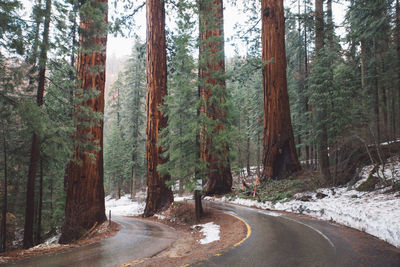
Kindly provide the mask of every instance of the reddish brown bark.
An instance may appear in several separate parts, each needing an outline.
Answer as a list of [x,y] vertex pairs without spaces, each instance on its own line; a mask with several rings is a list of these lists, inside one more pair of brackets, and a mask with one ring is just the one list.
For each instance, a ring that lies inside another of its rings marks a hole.
[[[232,185],[232,177],[228,155],[229,148],[227,143],[219,144],[222,149],[217,149],[212,137],[217,135],[224,131],[225,127],[221,120],[226,115],[222,105],[226,102],[222,92],[226,89],[225,78],[217,77],[225,74],[224,44],[223,25],[223,0],[204,0],[200,2],[200,16],[199,20],[200,24],[200,42],[199,57],[201,61],[199,69],[200,91],[200,95],[204,100],[204,104],[200,107],[200,112],[205,114],[210,119],[219,121],[211,134],[207,134],[207,125],[203,125],[200,137],[200,156],[204,161],[206,165],[206,171],[205,175],[208,179],[205,188],[205,194],[209,195],[214,194],[221,194],[230,192]],[[221,95],[216,103],[210,103],[211,98],[216,87]]]
[[163,98],[167,93],[167,76],[166,53],[165,16],[164,0],[147,0],[146,4],[147,20],[147,56],[146,60],[147,86],[147,136],[146,147],[147,169],[147,182],[148,190],[145,210],[143,216],[147,217],[152,215],[158,211],[168,208],[173,201],[173,192],[166,186],[165,182],[170,179],[169,175],[161,176],[157,168],[158,165],[164,163],[167,159],[162,158],[163,147],[158,144],[159,140],[158,136],[161,129],[167,127],[168,118],[161,113],[159,106],[163,104]]
[[264,137],[263,148],[264,146],[263,165],[264,169],[262,175],[263,179],[281,179],[300,169],[300,165],[297,157],[291,121],[289,99],[287,90],[286,69],[285,38],[285,24],[283,0],[262,0],[262,44],[263,50],[262,57],[264,61],[274,60],[264,67],[263,74],[264,108]]
[[[81,29],[80,42],[81,50],[77,59],[77,65],[78,79],[80,83],[80,88],[87,93],[93,93],[92,90],[97,90],[98,96],[92,96],[80,105],[75,107],[74,116],[78,118],[78,123],[75,138],[79,142],[89,142],[92,144],[97,144],[98,149],[90,150],[79,145],[75,146],[74,159],[69,164],[67,176],[67,196],[65,214],[65,220],[62,230],[62,234],[60,238],[60,243],[67,243],[77,239],[95,224],[100,224],[106,220],[104,200],[103,169],[103,119],[91,126],[83,125],[89,121],[81,116],[82,112],[82,108],[90,108],[93,112],[104,113],[105,66],[106,58],[106,54],[107,32],[99,36],[92,36],[88,38]],[[81,17],[80,27],[84,30],[89,30],[95,27],[104,26],[94,22],[89,18]],[[96,0],[96,2],[92,3],[93,7],[104,11],[104,19],[101,23],[107,23],[107,0]],[[87,52],[85,51],[90,44],[95,44],[99,47],[94,51]],[[76,99],[82,99],[84,94],[77,92]],[[90,136],[89,140],[81,140],[85,136]],[[98,71],[93,71],[94,68],[98,68]]]
[[[38,163],[40,152],[40,142],[39,138],[36,133],[33,133],[32,140],[31,150],[30,161],[28,172],[26,198],[25,219],[24,232],[23,247],[28,248],[32,247],[34,243],[33,239],[34,217],[34,203],[35,187],[36,171]],[[37,96],[37,105],[42,107],[45,87],[45,76],[47,60],[47,54],[49,43],[50,17],[52,0],[46,0],[46,8],[43,37],[42,42],[40,55],[39,62],[39,74]]]

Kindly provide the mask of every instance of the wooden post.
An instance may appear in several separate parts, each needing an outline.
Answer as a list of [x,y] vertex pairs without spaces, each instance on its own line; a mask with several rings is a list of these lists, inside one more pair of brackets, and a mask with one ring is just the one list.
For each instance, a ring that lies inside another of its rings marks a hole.
[[200,203],[198,203],[202,200],[199,197],[199,191],[197,190],[195,190],[195,195],[194,193],[195,199],[195,208],[196,222],[198,223],[200,220]]
[[108,226],[111,226],[111,210],[109,210],[109,222]]

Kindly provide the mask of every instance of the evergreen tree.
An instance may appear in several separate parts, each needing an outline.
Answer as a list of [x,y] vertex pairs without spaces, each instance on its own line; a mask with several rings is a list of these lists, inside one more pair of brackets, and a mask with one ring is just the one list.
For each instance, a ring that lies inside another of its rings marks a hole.
[[121,93],[121,124],[122,126],[124,139],[127,147],[129,147],[127,155],[130,155],[130,168],[125,168],[125,172],[130,172],[127,176],[131,178],[131,189],[130,189],[132,197],[134,198],[136,186],[141,186],[144,182],[142,177],[145,175],[146,171],[145,140],[145,124],[146,106],[145,102],[146,88],[146,57],[145,45],[138,39],[136,39],[135,45],[132,51],[132,54],[128,62],[126,71],[124,73],[123,91]]
[[169,70],[168,81],[169,95],[165,97],[165,105],[163,109],[169,120],[168,127],[161,132],[161,142],[166,146],[166,150],[162,156],[169,159],[167,162],[159,166],[160,173],[165,174],[169,173],[172,177],[170,186],[179,181],[179,191],[181,194],[185,188],[188,191],[192,191],[196,172],[204,162],[199,157],[199,147],[197,144],[197,138],[200,131],[198,119],[199,102],[199,98],[196,86],[196,75],[195,73],[196,65],[192,56],[194,48],[194,42],[193,37],[194,25],[193,6],[180,4],[178,9],[177,22],[177,32],[170,34],[171,41],[169,57]]
[[[27,183],[27,190],[25,218],[24,237],[24,248],[29,248],[33,246],[34,211],[34,199],[35,183],[36,171],[39,160],[40,154],[40,138],[37,133],[33,132],[32,142],[30,160]],[[49,42],[50,24],[51,10],[52,0],[46,0],[46,5],[44,26],[43,37],[40,48],[39,69],[37,96],[36,102],[39,107],[43,105],[43,100],[45,85],[45,76],[47,61],[47,57]]]
[[201,175],[208,180],[205,186],[205,194],[210,195],[230,192],[232,185],[232,175],[230,170],[228,136],[226,131],[227,123],[227,99],[228,97],[226,89],[224,42],[223,25],[223,3],[219,0],[216,1],[204,0],[199,2],[199,31],[200,35],[199,46],[199,91],[201,99],[200,114],[201,131],[200,136],[200,157],[205,161],[205,167],[201,171]]

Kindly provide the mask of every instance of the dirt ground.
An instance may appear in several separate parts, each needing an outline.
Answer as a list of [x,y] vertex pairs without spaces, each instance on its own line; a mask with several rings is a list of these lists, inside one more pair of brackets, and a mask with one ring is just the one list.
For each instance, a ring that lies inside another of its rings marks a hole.
[[8,251],[0,254],[0,263],[4,263],[19,259],[43,255],[46,254],[66,250],[71,248],[83,246],[88,244],[95,243],[107,238],[114,236],[119,230],[119,225],[113,222],[112,222],[110,226],[108,224],[108,220],[98,227],[89,232],[85,234],[83,238],[79,240],[75,243],[63,245],[59,244],[41,244],[32,248],[25,250],[21,249],[17,250]]
[[158,221],[166,224],[175,229],[178,233],[179,238],[172,246],[151,258],[138,261],[138,260],[121,265],[125,266],[183,266],[187,264],[192,264],[224,252],[231,248],[245,238],[247,233],[246,225],[242,221],[231,215],[221,212],[217,210],[205,207],[204,209],[205,213],[198,224],[203,224],[211,222],[220,226],[220,240],[205,244],[200,244],[199,240],[205,236],[196,228],[191,227],[195,224],[193,212],[194,209],[193,204],[185,203],[177,208],[173,207],[167,211],[161,214],[160,219],[156,217],[152,217],[144,220]]

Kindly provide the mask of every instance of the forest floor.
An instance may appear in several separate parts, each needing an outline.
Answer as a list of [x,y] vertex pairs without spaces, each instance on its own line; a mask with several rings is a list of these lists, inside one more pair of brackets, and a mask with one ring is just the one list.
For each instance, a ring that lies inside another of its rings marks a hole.
[[335,187],[322,187],[318,177],[318,172],[310,171],[304,171],[286,180],[275,181],[271,180],[264,184],[255,186],[257,179],[256,174],[245,177],[236,177],[234,181],[236,188],[232,194],[215,198],[205,197],[209,201],[224,202],[267,210],[271,212],[280,211],[308,215],[316,218],[333,222],[363,231],[387,242],[400,249],[400,212],[398,208],[400,204],[400,155],[388,159],[384,166],[365,166],[361,171],[357,181],[352,181],[343,186]]
[[95,243],[110,237],[114,236],[119,230],[119,225],[113,222],[109,225],[108,221],[104,222],[104,223],[90,231],[85,234],[84,237],[74,243],[62,245],[57,243],[57,238],[52,238],[45,242],[29,249],[21,249],[8,251],[0,254],[0,263],[4,263],[12,261],[26,258],[33,257],[56,252],[63,251],[72,248],[79,247],[90,244]]

